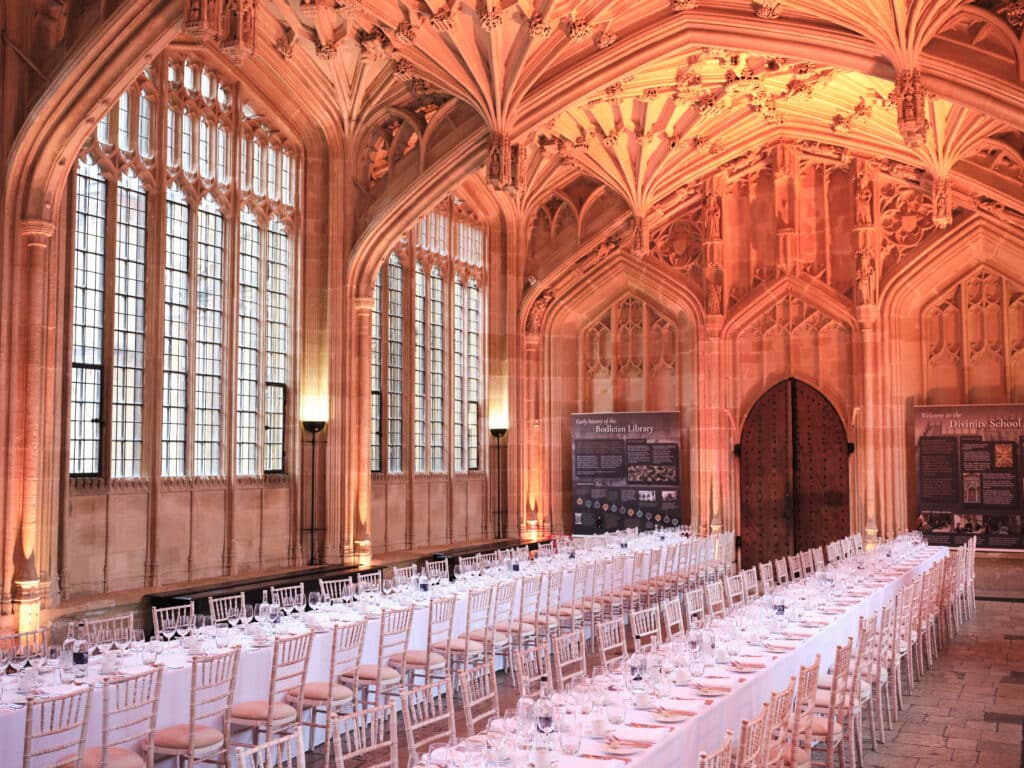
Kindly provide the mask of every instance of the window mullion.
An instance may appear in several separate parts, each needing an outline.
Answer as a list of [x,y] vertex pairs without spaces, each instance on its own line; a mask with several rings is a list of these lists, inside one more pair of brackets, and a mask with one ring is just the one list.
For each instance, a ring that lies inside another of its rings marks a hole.
[[113,351],[115,328],[114,318],[116,302],[117,214],[119,194],[118,183],[121,174],[110,175],[104,174],[107,184],[105,234],[103,332],[101,415],[100,477],[113,478],[113,448],[112,444],[113,428]]

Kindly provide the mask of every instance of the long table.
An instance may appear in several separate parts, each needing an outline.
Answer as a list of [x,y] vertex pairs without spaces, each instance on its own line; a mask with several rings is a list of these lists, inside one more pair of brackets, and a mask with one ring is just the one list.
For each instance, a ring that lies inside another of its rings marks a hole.
[[[666,547],[672,542],[649,539],[631,539],[628,549],[619,549],[617,539],[613,550],[579,553],[577,561],[554,557],[524,564],[519,572],[504,572],[482,579],[467,579],[433,588],[433,593],[382,599],[386,607],[411,602],[416,606],[409,644],[410,649],[426,648],[429,600],[432,595],[453,593],[457,596],[453,630],[456,635],[464,630],[469,588],[503,579],[518,578],[594,558],[632,555],[637,548],[649,552],[652,547]],[[160,662],[165,668],[157,717],[157,729],[188,721],[191,666],[187,655],[180,648],[161,655]],[[254,647],[246,640],[240,656],[234,702],[265,699],[269,688],[273,651],[272,644],[265,647]],[[22,706],[0,706],[0,745],[11,765],[20,765],[22,758],[26,708]],[[332,637],[329,625],[314,634],[307,679],[311,681],[325,681],[329,675]],[[102,741],[102,690],[99,658],[91,660],[87,682],[95,684],[86,740],[88,746],[99,746]],[[353,607],[363,605],[357,602],[340,617],[340,621],[368,619],[362,662],[369,664],[378,663],[380,613],[372,610],[360,615]],[[45,696],[75,691],[74,685],[48,684],[42,691]],[[6,687],[5,701],[22,701],[22,697],[13,694],[14,676],[8,675],[0,684]],[[125,674],[143,671],[139,657],[130,655]],[[572,597],[569,584],[563,583],[562,600],[567,603]]]

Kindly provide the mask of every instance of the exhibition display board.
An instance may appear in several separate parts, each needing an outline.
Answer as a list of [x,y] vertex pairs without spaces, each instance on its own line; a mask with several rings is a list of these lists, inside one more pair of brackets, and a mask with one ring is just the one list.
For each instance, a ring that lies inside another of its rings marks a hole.
[[1024,480],[1021,458],[1024,453],[1024,405],[966,405],[917,407],[914,419],[917,473],[918,526],[933,544],[958,546],[970,537],[977,537],[978,547],[1024,549],[1022,486]]
[[677,526],[681,524],[679,445],[681,415],[677,412],[635,412],[572,414],[573,464],[574,534],[589,534],[628,528],[650,529]]

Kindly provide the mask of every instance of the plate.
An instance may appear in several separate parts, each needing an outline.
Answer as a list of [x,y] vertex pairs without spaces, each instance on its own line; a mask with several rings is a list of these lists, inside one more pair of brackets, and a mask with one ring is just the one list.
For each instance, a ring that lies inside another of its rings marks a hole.
[[666,711],[665,710],[652,712],[653,719],[660,723],[678,723],[694,715],[689,713]]
[[698,685],[694,685],[694,689],[703,696],[710,697],[718,697],[726,695],[732,691],[722,688],[710,688]]
[[616,742],[610,742],[603,745],[602,749],[605,753],[617,756],[624,756],[636,754],[641,751],[641,747],[626,743]]

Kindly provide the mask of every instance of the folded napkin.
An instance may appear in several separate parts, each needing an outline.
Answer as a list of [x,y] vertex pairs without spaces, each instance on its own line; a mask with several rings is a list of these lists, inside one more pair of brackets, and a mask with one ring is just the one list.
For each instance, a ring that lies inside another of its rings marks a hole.
[[785,637],[791,639],[807,639],[813,637],[813,633],[803,631],[799,630],[787,630],[784,634]]
[[787,652],[797,649],[796,645],[778,642],[767,642],[765,646],[768,650],[776,652]]
[[[649,739],[637,737],[633,738],[628,735],[621,735],[618,733],[611,733],[608,737],[607,742],[613,744],[619,744],[643,748],[648,748],[653,746],[655,742]],[[629,731],[628,727],[625,731]]]
[[661,714],[669,716],[676,716],[680,715],[691,716],[696,716],[698,713],[694,711],[664,706],[658,706],[653,710],[655,714]]
[[767,666],[765,663],[751,660],[746,660],[734,659],[730,662],[730,666],[737,671],[746,672],[763,669]]
[[693,685],[694,689],[700,692],[721,693],[730,693],[733,689],[731,686],[718,684],[695,682]]
[[810,617],[802,619],[803,625],[811,627],[824,627],[829,625],[833,622],[827,619],[815,617]]

